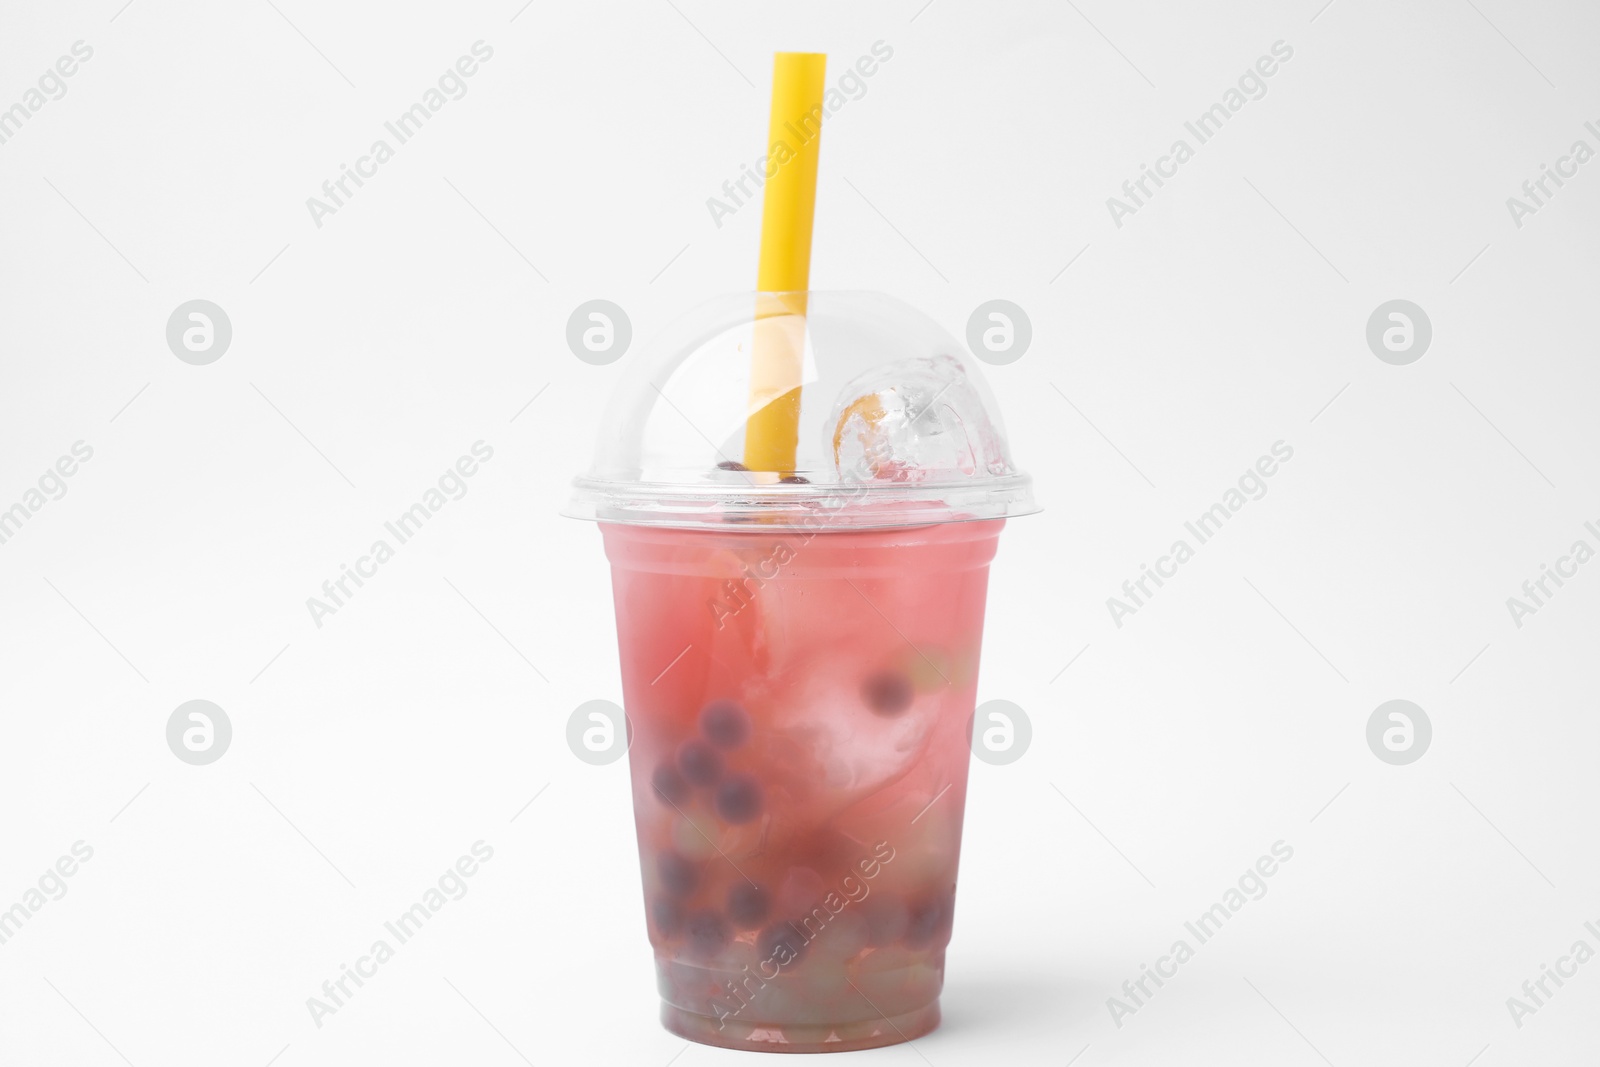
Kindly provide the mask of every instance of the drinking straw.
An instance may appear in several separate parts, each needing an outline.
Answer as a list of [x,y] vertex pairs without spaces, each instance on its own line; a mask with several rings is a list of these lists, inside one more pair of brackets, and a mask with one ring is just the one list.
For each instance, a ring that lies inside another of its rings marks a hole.
[[[805,295],[808,289],[826,61],[824,54],[779,52],[774,57],[768,144],[768,175],[765,186],[757,289],[763,294],[786,294],[780,298],[759,296],[753,345],[744,463],[751,470],[793,474],[798,440],[804,334]],[[794,328],[798,316],[802,328]]]

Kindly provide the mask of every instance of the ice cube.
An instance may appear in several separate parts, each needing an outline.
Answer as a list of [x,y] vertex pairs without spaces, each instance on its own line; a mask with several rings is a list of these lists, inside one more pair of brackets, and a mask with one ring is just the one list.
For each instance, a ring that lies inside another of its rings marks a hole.
[[[829,801],[844,807],[903,776],[922,755],[939,721],[940,700],[930,697],[912,703],[906,711],[890,719],[867,710],[858,686],[842,685],[825,670],[795,685],[793,704],[782,707],[775,718],[776,724],[804,738],[814,764],[822,769],[818,781],[832,795]],[[815,715],[816,708],[840,709],[857,708],[857,714]]]
[[951,355],[904,359],[877,367],[851,381],[843,389],[826,424],[832,437],[827,443],[842,482],[949,480],[966,476],[1010,473],[1001,439],[990,421],[984,404],[961,362]]

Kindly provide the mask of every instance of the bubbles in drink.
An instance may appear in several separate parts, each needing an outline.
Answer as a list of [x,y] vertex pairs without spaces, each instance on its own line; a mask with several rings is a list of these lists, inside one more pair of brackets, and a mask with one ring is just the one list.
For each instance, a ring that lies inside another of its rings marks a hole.
[[728,823],[741,824],[751,822],[761,813],[763,805],[763,793],[760,785],[752,776],[740,774],[731,776],[722,781],[716,788],[714,804],[717,814]]
[[697,739],[690,739],[682,743],[677,750],[677,767],[687,781],[698,786],[709,786],[722,775],[723,763],[721,755],[709,745]]
[[732,701],[720,700],[708,704],[702,711],[700,717],[701,734],[714,745],[723,749],[736,749],[747,741],[751,732],[751,721],[748,712]]

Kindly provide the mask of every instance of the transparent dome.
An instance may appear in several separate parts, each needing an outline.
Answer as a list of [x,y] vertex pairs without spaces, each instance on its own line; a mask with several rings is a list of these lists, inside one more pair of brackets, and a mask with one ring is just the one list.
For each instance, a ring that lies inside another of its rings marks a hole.
[[999,410],[973,359],[935,321],[903,302],[875,292],[742,293],[714,299],[681,317],[628,366],[604,413],[592,468],[576,481],[568,515],[602,521],[679,527],[757,521],[767,526],[874,528],[1013,516],[1035,512],[1029,478],[1013,466]]

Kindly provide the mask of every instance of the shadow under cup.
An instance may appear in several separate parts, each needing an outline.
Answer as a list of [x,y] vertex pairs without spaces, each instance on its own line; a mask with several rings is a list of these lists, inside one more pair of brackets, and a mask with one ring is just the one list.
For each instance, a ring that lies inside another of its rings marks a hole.
[[951,931],[988,570],[1003,518],[885,529],[765,529],[758,523],[684,529],[600,523],[612,571],[626,709],[633,729],[629,758],[649,937],[655,952],[664,1026],[689,1040],[726,1047],[791,1052],[860,1050],[913,1039],[937,1027],[945,950]]

